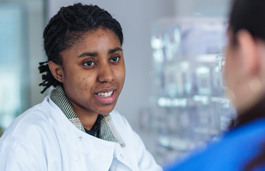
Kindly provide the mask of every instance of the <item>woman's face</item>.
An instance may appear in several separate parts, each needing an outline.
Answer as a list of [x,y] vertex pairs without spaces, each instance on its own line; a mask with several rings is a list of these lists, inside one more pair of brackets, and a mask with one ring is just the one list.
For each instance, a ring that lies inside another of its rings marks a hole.
[[241,44],[240,46],[239,42],[235,45],[233,41],[234,37],[231,30],[228,30],[228,38],[229,40],[228,45],[226,51],[226,60],[224,74],[227,88],[226,92],[228,96],[238,111],[239,105],[243,101],[241,100],[248,98],[247,89],[246,84],[241,84],[242,80],[244,80],[245,75],[241,73],[243,73],[243,67],[242,54],[240,49],[242,49]]
[[63,63],[63,74],[62,81],[65,92],[75,111],[82,110],[89,114],[107,114],[111,112],[115,106],[124,84],[125,76],[125,67],[123,54],[119,38],[110,30],[100,28],[94,31],[89,31],[83,35],[77,43],[62,53]]
[[[225,75],[225,79],[227,87],[227,93],[232,101],[238,113],[242,113],[257,103],[260,98],[262,98],[264,91],[262,87],[263,86],[261,81],[264,77],[264,45],[263,41],[255,40],[249,32],[245,30],[240,30],[236,35],[236,37],[231,34],[233,33],[229,30],[228,32],[229,36],[229,42],[226,53]],[[236,45],[232,42],[234,36],[237,41]]]
[[237,46],[233,44],[232,39],[233,38],[232,34],[230,30],[228,30],[228,45],[226,51],[226,57],[225,70],[224,75],[225,73],[225,79],[226,85],[228,88],[228,90],[232,89],[234,84],[233,82],[235,79],[238,68],[236,67],[240,67],[238,65],[239,61],[238,60],[238,55],[236,47]]

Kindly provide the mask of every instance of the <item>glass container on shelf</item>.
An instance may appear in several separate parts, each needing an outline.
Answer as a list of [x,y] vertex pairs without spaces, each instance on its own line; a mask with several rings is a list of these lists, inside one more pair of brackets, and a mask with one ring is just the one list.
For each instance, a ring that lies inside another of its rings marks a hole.
[[156,23],[153,28],[151,40],[151,45],[153,49],[153,95],[154,103],[151,105],[153,109],[152,118],[152,130],[157,133],[159,147],[157,152],[158,156],[161,152],[165,153],[161,159],[158,159],[159,162],[167,161],[171,158],[180,157],[196,147],[204,145],[225,130],[227,126],[235,114],[229,100],[225,98],[224,92],[225,88],[223,77],[223,67],[225,64],[223,49],[226,44],[226,33],[227,21],[221,18],[179,18],[177,19],[170,19],[162,20]]

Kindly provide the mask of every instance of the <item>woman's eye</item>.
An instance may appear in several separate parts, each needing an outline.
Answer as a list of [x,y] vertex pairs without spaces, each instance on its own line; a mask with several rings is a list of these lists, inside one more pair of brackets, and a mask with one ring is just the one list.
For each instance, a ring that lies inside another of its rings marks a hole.
[[91,66],[95,65],[95,63],[91,61],[87,61],[89,62],[85,62],[84,65],[87,66]]
[[121,57],[115,57],[111,59],[111,62],[118,62],[120,58]]

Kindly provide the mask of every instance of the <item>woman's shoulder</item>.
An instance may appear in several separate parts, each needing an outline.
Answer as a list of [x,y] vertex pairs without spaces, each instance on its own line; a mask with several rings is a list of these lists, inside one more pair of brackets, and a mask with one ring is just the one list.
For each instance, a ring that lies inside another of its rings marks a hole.
[[260,151],[260,145],[265,142],[265,120],[260,120],[231,131],[225,134],[221,139],[216,142],[211,143],[206,149],[198,152],[194,153],[187,158],[180,162],[177,162],[165,169],[167,171],[178,169],[181,170],[203,170],[207,171],[216,170],[214,171],[223,170],[231,171],[237,170],[241,170],[245,163],[247,162],[257,155]]
[[36,136],[36,135],[48,130],[46,129],[50,129],[49,112],[44,108],[42,103],[40,103],[27,110],[16,118],[5,131],[1,138],[1,141],[6,141],[9,139],[19,139],[21,140]]
[[[45,145],[50,144],[50,146],[54,146],[54,143],[51,138],[54,136],[54,130],[50,120],[51,120],[51,115],[42,102],[42,103],[36,105],[26,111],[17,117],[6,130],[0,139],[0,158],[3,158],[2,164],[7,164],[7,160],[10,160],[10,162],[19,163],[30,162],[37,162],[44,159],[43,157],[45,152]],[[30,160],[27,159],[30,157]],[[35,161],[36,158],[38,161]]]

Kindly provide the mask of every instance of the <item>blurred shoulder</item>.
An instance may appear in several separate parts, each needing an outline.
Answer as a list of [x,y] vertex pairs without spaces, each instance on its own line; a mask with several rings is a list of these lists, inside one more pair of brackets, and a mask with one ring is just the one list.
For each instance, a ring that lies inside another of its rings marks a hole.
[[0,143],[2,140],[2,142],[12,138],[13,139],[27,140],[27,138],[36,136],[36,135],[46,131],[51,128],[50,125],[49,113],[47,109],[46,110],[42,103],[40,103],[29,109],[17,117],[10,125],[6,130],[2,136],[0,140]]
[[241,170],[245,163],[249,161],[258,154],[260,153],[261,149],[261,145],[265,143],[265,120],[258,120],[260,121],[253,122],[228,132],[218,141],[209,144],[207,148],[203,150],[198,151],[181,161],[176,162],[166,168],[165,167],[165,171],[178,170],[188,170],[193,171],[197,170],[202,171],[213,171],[211,170],[220,171],[226,170],[227,171]]

